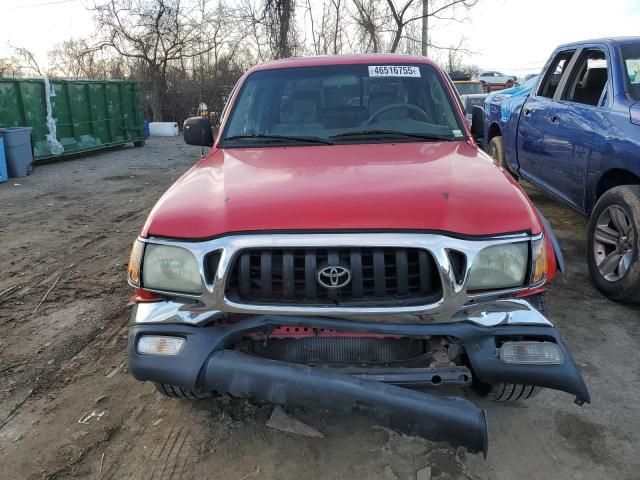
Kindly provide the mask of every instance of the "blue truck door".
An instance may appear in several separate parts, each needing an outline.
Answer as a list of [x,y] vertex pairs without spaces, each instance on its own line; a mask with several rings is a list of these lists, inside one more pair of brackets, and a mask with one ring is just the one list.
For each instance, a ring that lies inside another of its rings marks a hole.
[[543,118],[544,112],[548,107],[551,102],[543,97],[529,97],[524,104],[521,111],[520,118],[517,129],[517,146],[519,170],[520,174],[535,182],[539,181],[542,149],[542,145],[544,134],[543,130],[544,126]]
[[607,95],[607,80],[609,76],[605,51],[599,48],[585,48],[580,51],[572,65],[569,73],[561,91],[556,92],[556,102],[546,111],[540,177],[543,186],[562,199],[584,213],[588,167],[590,163],[599,164],[606,147],[606,133],[610,126],[606,111],[611,95]]
[[546,122],[547,113],[554,103],[553,98],[561,82],[565,80],[569,64],[575,53],[575,50],[563,50],[557,53],[549,65],[544,76],[535,91],[531,94],[522,107],[517,129],[516,148],[518,156],[519,173],[534,183],[542,184],[541,173],[542,169],[541,165],[545,154],[543,149],[544,131],[547,127]]

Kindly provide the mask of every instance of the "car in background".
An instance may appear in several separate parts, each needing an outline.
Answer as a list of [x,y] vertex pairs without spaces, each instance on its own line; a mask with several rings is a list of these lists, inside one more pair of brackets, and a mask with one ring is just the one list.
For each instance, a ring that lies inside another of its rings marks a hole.
[[483,105],[487,96],[482,83],[478,81],[468,80],[460,80],[458,81],[454,80],[453,82],[457,91],[460,96],[468,123],[471,124],[473,107]]
[[514,76],[506,75],[496,71],[486,71],[480,73],[476,76],[476,80],[482,83],[485,92],[488,92],[503,89],[510,88],[515,85],[517,78]]
[[502,91],[485,101],[484,147],[493,158],[514,176],[529,181],[588,217],[587,262],[593,282],[602,293],[612,300],[640,303],[640,37],[592,40],[559,46],[551,56],[538,80],[520,95],[501,96]]

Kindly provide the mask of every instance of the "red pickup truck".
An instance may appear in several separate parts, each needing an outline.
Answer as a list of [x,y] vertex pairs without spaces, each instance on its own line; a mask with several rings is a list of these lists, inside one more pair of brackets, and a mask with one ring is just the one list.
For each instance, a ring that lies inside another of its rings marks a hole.
[[588,390],[557,329],[544,315],[544,289],[564,263],[552,229],[514,180],[479,150],[468,129],[452,83],[442,70],[425,58],[397,54],[288,59],[254,67],[236,85],[215,134],[206,118],[187,119],[184,132],[186,143],[213,146],[207,155],[177,181],[155,205],[132,249],[128,282],[136,289],[128,349],[130,371],[137,379],[153,381],[160,392],[170,397],[198,398],[220,392],[239,397],[256,397],[286,406],[311,405],[369,413],[380,423],[408,433],[486,453],[488,443],[484,411],[464,398],[441,395],[442,386],[462,387],[499,401],[525,400],[543,386],[573,394],[578,404],[589,402]]

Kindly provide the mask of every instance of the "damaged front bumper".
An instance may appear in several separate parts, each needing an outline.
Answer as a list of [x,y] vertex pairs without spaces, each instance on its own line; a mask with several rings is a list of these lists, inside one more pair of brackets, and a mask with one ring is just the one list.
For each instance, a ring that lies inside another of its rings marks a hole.
[[[380,423],[408,434],[419,435],[434,441],[445,441],[455,446],[463,446],[474,452],[486,452],[488,441],[484,412],[466,399],[423,393],[365,378],[301,365],[251,356],[229,348],[237,340],[249,334],[283,326],[290,326],[387,335],[454,338],[464,347],[474,377],[487,384],[511,383],[539,386],[563,391],[575,395],[578,404],[591,401],[586,386],[559,333],[545,317],[524,300],[499,300],[465,308],[454,314],[451,323],[409,324],[366,322],[319,317],[276,315],[254,315],[220,326],[200,326],[208,313],[196,305],[178,304],[170,301],[136,305],[129,334],[128,354],[130,371],[137,379],[181,386],[196,391],[215,391],[239,397],[256,397],[286,406],[317,405],[336,410],[362,411],[374,417]],[[507,363],[500,358],[497,348],[502,339],[532,338],[556,344],[563,362],[555,364],[529,364]],[[138,347],[139,338],[147,335],[178,337],[185,340],[177,355],[139,354]]]

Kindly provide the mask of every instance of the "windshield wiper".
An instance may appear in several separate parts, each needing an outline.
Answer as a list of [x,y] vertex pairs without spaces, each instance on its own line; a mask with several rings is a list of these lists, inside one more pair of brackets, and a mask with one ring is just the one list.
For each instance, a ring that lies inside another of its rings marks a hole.
[[355,131],[345,132],[328,137],[331,138],[345,138],[355,136],[363,136],[392,135],[404,137],[415,138],[432,141],[451,141],[452,139],[448,137],[436,135],[428,134],[405,132],[393,130],[361,130],[359,131]]
[[230,136],[223,138],[223,141],[229,141],[251,139],[277,140],[288,140],[307,143],[315,143],[328,145],[332,145],[333,142],[316,137],[300,136],[270,135],[272,134],[247,134],[245,135],[236,135]]

